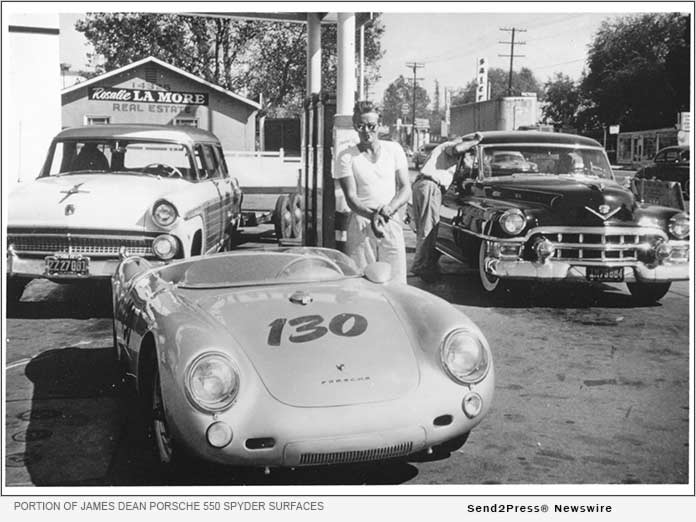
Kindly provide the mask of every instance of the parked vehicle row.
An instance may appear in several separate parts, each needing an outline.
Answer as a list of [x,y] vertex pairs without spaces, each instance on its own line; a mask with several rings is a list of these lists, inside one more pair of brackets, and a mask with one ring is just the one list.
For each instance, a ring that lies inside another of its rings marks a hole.
[[[389,285],[390,265],[375,262],[361,272],[349,257],[335,250],[307,247],[227,252],[240,223],[242,191],[226,165],[219,141],[211,133],[193,128],[131,125],[67,129],[54,139],[39,178],[13,192],[9,211],[7,294],[16,300],[29,279],[41,277],[57,281],[111,280],[114,354],[125,375],[134,377],[155,452],[165,467],[189,456],[220,464],[272,467],[298,467],[408,458],[423,451],[446,455],[463,444],[491,406],[495,379],[491,349],[478,327],[450,304],[410,285]],[[531,132],[483,132],[473,149],[453,151],[461,156],[452,184],[444,195],[437,245],[440,252],[476,267],[482,288],[492,293],[512,283],[572,281],[590,283],[625,282],[638,302],[655,302],[665,295],[672,281],[688,279],[690,217],[677,208],[645,204],[615,180],[604,150],[596,141],[575,135]],[[292,232],[293,215],[303,207],[284,198],[275,209],[288,238],[301,231]],[[463,158],[466,152],[474,152],[473,166]]]

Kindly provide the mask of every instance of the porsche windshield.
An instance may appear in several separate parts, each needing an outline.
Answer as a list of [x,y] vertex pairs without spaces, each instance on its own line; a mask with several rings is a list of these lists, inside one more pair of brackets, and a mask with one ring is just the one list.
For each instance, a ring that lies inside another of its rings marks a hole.
[[100,140],[68,140],[56,142],[49,155],[48,161],[49,169],[44,175],[53,176],[90,172],[94,173],[145,174],[168,177],[178,177],[190,179],[193,172],[190,154],[186,147],[175,143],[130,140],[102,139]]
[[484,146],[483,151],[483,177],[494,177],[516,175],[531,175],[586,176],[613,179],[612,172],[604,151],[600,149],[549,145],[502,145],[498,146]]
[[161,278],[183,288],[209,288],[274,284],[296,282],[331,281],[362,275],[353,261],[342,253],[329,249],[315,248],[298,250],[288,249],[284,251],[269,253],[249,253],[221,254],[171,265],[159,271]]

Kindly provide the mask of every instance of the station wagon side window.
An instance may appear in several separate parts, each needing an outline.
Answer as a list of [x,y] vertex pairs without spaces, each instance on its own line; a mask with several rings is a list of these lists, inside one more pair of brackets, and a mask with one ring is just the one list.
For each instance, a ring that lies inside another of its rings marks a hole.
[[214,150],[212,146],[207,144],[201,144],[195,146],[195,154],[197,166],[199,173],[199,179],[219,179],[223,177],[223,168],[217,158]]
[[221,146],[214,146],[213,150],[220,169],[221,169],[222,173],[222,177],[229,178],[229,171],[227,167],[226,161]]

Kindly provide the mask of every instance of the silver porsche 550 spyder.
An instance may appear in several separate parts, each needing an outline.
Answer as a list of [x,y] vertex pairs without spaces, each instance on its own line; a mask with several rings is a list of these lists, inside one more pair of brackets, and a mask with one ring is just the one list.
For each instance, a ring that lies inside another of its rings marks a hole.
[[201,256],[155,267],[141,257],[124,257],[113,276],[114,346],[119,361],[134,379],[146,409],[155,449],[162,463],[174,463],[181,455],[223,464],[260,467],[294,467],[376,461],[404,457],[424,451],[452,451],[462,445],[490,407],[494,388],[494,371],[490,347],[478,327],[444,300],[413,287],[385,283],[390,277],[390,265],[375,262],[361,273],[351,259],[338,251],[320,248],[296,247],[272,251],[254,250]]

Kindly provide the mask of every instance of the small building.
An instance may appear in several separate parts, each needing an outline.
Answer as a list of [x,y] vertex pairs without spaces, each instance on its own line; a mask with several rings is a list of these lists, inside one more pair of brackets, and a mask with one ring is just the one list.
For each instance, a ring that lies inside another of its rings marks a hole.
[[208,130],[217,135],[225,150],[256,150],[256,114],[260,107],[259,103],[241,96],[151,56],[61,90],[62,116],[62,128],[85,125],[132,123],[188,125]]
[[449,136],[458,136],[477,131],[498,130],[517,130],[523,127],[529,128],[538,124],[540,117],[536,95],[532,96],[503,97],[493,100],[472,103],[450,107],[450,115]]

